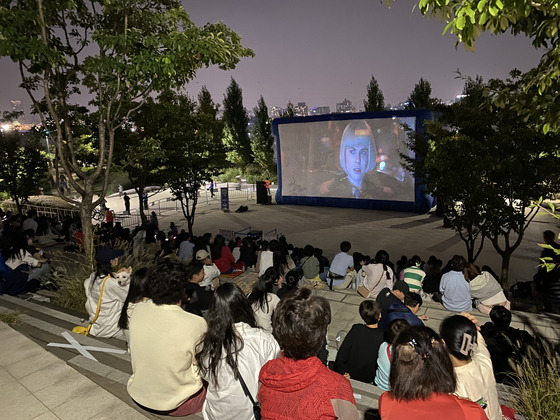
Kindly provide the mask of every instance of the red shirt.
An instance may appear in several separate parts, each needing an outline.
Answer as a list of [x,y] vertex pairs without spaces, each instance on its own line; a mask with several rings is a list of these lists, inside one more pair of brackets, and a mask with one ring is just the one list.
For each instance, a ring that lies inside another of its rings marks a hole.
[[111,212],[110,210],[106,212],[106,222],[108,223],[112,223],[113,221],[114,216],[112,210]]
[[379,398],[379,411],[382,420],[424,420],[489,420],[481,406],[476,403],[469,400],[459,398],[453,395],[445,394],[434,394],[426,400],[401,401],[394,399],[390,392],[386,392]]
[[224,245],[222,248],[220,258],[216,259],[213,261],[220,271],[222,273],[226,272],[232,265],[235,261],[235,260],[229,247]]

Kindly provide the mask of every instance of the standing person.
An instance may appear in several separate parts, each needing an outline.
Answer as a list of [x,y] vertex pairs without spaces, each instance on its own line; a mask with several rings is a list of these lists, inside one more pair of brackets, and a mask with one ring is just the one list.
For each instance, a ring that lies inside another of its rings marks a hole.
[[122,197],[123,193],[123,186],[119,184],[118,189],[119,197]]
[[148,196],[147,192],[144,192],[142,196],[143,206],[144,206],[144,210],[148,210],[149,209],[148,200]]
[[125,214],[130,215],[130,198],[125,191],[123,195],[123,198],[125,206]]
[[261,385],[258,395],[264,419],[333,419],[358,420],[359,416],[350,381],[339,374],[328,369],[316,356],[319,351],[324,345],[328,325],[331,319],[331,313],[328,301],[324,297],[314,296],[310,289],[303,288],[295,291],[282,300],[274,316],[274,335],[283,351],[282,358],[272,360],[265,364],[260,372],[259,378]]
[[213,179],[210,184],[210,187],[209,187],[211,195],[211,198],[214,198],[214,184]]
[[350,379],[351,378],[362,382],[373,383],[377,368],[377,356],[379,348],[383,341],[384,332],[379,326],[379,322],[381,318],[381,307],[378,303],[371,300],[364,300],[359,307],[359,314],[365,324],[354,324],[342,343],[336,357],[334,370],[339,373]]
[[139,405],[157,413],[176,417],[190,415],[201,411],[206,395],[206,389],[203,384],[195,358],[196,346],[201,340],[207,329],[206,322],[203,318],[184,311],[181,307],[184,298],[188,275],[187,268],[183,263],[163,258],[150,271],[150,300],[137,303],[131,314],[129,325],[129,344],[133,373],[128,382],[127,389],[130,396]]
[[254,419],[253,405],[241,386],[241,379],[245,384],[252,398],[256,400],[259,386],[258,374],[265,363],[281,355],[278,344],[272,335],[258,327],[250,303],[239,287],[233,283],[225,283],[216,289],[212,303],[207,314],[208,329],[199,346],[196,360],[200,368],[201,376],[208,381],[208,389],[203,409],[204,420],[221,420]]
[[159,228],[159,224],[157,215],[155,211],[152,211],[151,213],[150,220],[150,224],[155,225],[158,230]]
[[484,410],[476,403],[450,395],[456,390],[456,377],[444,343],[434,330],[421,326],[415,326],[402,331],[396,338],[393,344],[390,378],[391,391],[383,393],[379,400],[379,412],[382,420],[401,420],[405,419],[424,420],[487,420]]
[[494,376],[490,353],[481,334],[477,330],[475,317],[464,312],[459,315],[454,315],[443,320],[440,326],[440,334],[446,345],[457,379],[457,385],[454,394],[461,398],[466,398],[475,402],[483,408],[489,420],[502,420],[502,414],[498,398],[496,383]]
[[329,288],[332,289],[346,289],[356,277],[356,273],[354,269],[354,262],[353,257],[349,253],[351,249],[351,243],[347,241],[343,241],[340,245],[340,252],[336,254],[331,264],[327,278],[327,281],[330,281]]

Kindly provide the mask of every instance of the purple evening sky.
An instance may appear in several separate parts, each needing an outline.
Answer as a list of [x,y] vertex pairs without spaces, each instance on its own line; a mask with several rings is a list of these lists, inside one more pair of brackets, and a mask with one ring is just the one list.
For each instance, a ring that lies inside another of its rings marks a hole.
[[[525,71],[536,65],[541,54],[532,47],[528,38],[508,35],[490,36],[485,33],[478,42],[474,53],[455,47],[455,38],[448,34],[441,36],[445,25],[434,19],[426,19],[417,11],[412,11],[413,1],[397,1],[389,10],[381,0],[284,0],[280,1],[258,0],[183,0],[183,4],[197,25],[222,20],[241,35],[243,45],[254,49],[255,58],[243,58],[235,70],[227,72],[214,68],[200,70],[195,80],[187,85],[187,92],[195,98],[203,85],[207,86],[216,102],[221,102],[231,76],[235,78],[243,90],[245,107],[252,110],[261,94],[269,106],[285,106],[290,99],[293,103],[306,102],[309,107],[329,105],[334,112],[336,103],[348,98],[359,110],[366,93],[366,87],[372,74],[376,77],[388,103],[394,105],[406,99],[421,76],[432,83],[433,95],[447,102],[462,91],[463,81],[456,79],[455,71],[459,69],[464,75],[481,75],[485,80],[496,77],[504,78],[513,67]],[[17,88],[19,81],[17,69],[9,59],[1,59],[0,67],[3,82],[0,86],[0,110],[10,109],[10,99],[22,99],[28,109],[29,102],[24,91]]]

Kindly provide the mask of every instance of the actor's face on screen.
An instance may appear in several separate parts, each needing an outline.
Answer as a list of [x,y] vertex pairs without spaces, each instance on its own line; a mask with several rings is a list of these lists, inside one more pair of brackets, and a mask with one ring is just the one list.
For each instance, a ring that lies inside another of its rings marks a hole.
[[362,138],[354,140],[346,142],[344,151],[346,172],[348,176],[349,181],[356,186],[360,187],[368,165],[370,143],[368,139]]

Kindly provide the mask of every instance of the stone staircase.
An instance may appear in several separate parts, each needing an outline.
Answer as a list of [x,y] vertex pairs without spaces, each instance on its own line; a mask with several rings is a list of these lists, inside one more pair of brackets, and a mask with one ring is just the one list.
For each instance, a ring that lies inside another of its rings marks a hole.
[[[125,340],[117,338],[105,339],[71,333],[72,328],[77,325],[85,325],[83,315],[55,307],[48,303],[22,299],[3,295],[0,299],[0,313],[18,313],[21,322],[11,327],[23,334],[88,378],[136,410],[139,418],[166,418],[142,410],[131,400],[126,390],[126,384],[131,373],[131,364]],[[350,329],[353,324],[361,322],[358,312],[358,307],[362,299],[354,290],[334,291],[324,289],[315,291],[329,300],[332,312],[332,321],[328,334],[329,361],[336,358],[336,336],[338,331]],[[512,323],[514,327],[526,329],[532,333],[536,331],[557,343],[560,339],[560,321],[557,315],[516,313]],[[383,391],[376,386],[351,380],[357,404],[362,417],[368,408],[377,408],[377,402]],[[442,320],[451,314],[435,302],[426,302],[420,313],[426,312],[430,319],[425,323],[437,331]],[[511,391],[507,387],[499,387],[500,399],[506,404]],[[71,347],[65,336],[73,339],[79,344]],[[489,317],[476,315],[482,325]],[[201,419],[202,415],[193,415],[188,418]],[[104,349],[98,352],[91,347]]]

